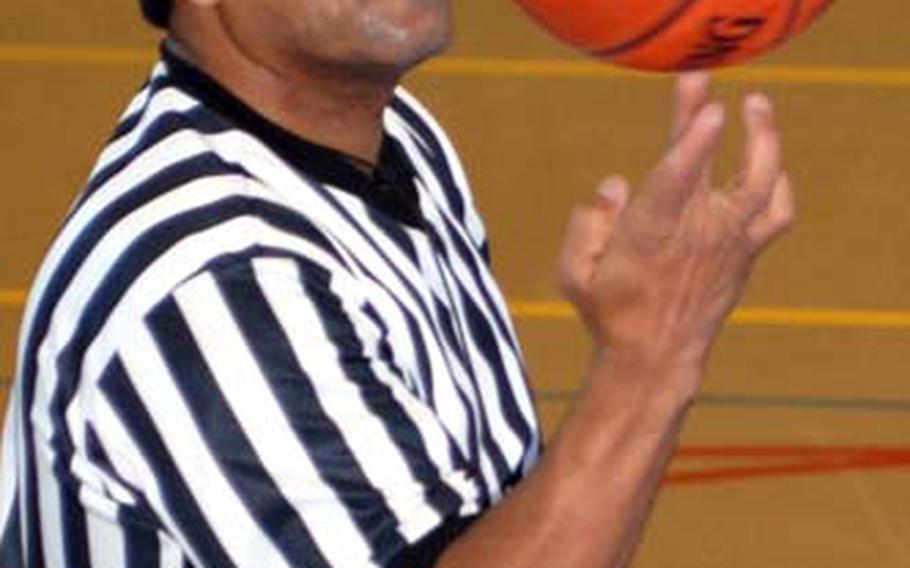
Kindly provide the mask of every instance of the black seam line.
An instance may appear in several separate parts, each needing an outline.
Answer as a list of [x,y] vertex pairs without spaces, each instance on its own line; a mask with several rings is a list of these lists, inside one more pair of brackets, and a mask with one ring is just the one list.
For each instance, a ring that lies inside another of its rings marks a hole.
[[779,45],[788,39],[794,30],[798,17],[802,10],[803,4],[803,0],[792,0],[790,10],[781,32],[775,40],[774,44]]
[[[817,397],[761,396],[717,394],[704,394],[697,399],[697,405],[708,407],[779,408],[850,411],[910,412],[910,399],[856,398]],[[569,403],[581,393],[577,389],[541,389],[535,391],[536,400],[541,403]]]
[[589,53],[597,57],[613,57],[638,47],[660,35],[670,27],[675,21],[696,4],[700,0],[681,0],[671,11],[658,22],[656,26],[638,36],[613,46],[591,50]]

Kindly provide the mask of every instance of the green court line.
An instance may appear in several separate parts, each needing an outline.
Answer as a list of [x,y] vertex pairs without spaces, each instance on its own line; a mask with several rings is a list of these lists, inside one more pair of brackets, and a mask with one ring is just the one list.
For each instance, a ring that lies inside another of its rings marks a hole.
[[[813,397],[719,394],[704,394],[698,398],[697,405],[706,407],[733,408],[793,409],[804,410],[877,412],[910,412],[910,400],[904,399]],[[569,403],[578,396],[579,391],[574,389],[543,389],[535,391],[536,399],[543,403]]]
[[[626,70],[591,59],[544,59],[467,56],[444,56],[430,61],[418,70],[417,74],[445,76],[605,79],[666,79],[666,75],[644,73]],[[910,86],[910,68],[894,67],[844,66],[739,66],[714,73],[718,82],[743,83],[862,86],[906,88]],[[93,67],[124,67],[147,66],[157,58],[155,48],[147,47],[0,43],[0,64],[24,64],[75,65]]]

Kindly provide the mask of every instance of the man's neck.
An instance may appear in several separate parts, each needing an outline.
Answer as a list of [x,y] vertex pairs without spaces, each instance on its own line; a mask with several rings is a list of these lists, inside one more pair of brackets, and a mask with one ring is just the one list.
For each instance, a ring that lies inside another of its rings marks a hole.
[[313,142],[338,150],[371,164],[377,163],[383,138],[383,115],[398,81],[360,77],[344,70],[318,69],[303,70],[298,67],[293,73],[282,72],[258,61],[218,29],[208,28],[209,32],[203,38],[196,32],[190,40],[182,38],[178,31],[168,39],[169,45],[176,54],[200,68],[249,106],[276,124]]

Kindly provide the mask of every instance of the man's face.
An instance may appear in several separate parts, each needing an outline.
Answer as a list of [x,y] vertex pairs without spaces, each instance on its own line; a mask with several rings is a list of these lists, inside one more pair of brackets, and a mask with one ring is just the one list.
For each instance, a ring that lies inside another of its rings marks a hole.
[[301,62],[307,64],[346,66],[370,71],[400,73],[444,49],[450,38],[452,25],[451,0],[221,0],[222,20],[236,40],[242,42],[267,64]]

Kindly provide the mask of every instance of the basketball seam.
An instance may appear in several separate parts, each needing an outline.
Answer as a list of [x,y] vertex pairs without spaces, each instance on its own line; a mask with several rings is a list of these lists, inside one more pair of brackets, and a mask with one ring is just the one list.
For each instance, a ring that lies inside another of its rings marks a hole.
[[776,45],[785,41],[792,33],[794,29],[803,5],[803,0],[792,0],[789,13],[785,22],[785,24],[781,32],[774,42]]
[[659,36],[691,8],[701,0],[681,0],[677,5],[652,28],[638,36],[610,47],[597,49],[590,52],[593,56],[608,58],[616,56],[636,48]]

